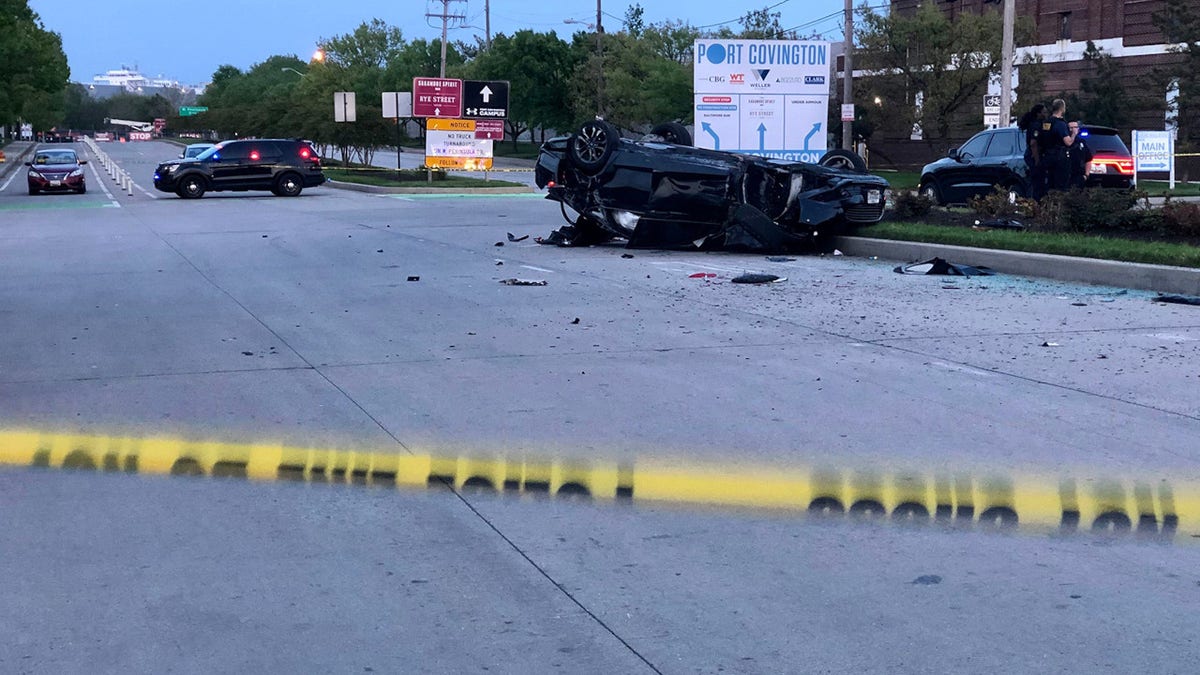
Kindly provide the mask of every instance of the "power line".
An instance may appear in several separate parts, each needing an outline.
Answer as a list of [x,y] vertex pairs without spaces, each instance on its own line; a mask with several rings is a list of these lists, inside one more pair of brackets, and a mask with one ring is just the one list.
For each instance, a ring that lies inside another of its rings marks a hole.
[[[731,20],[695,27],[698,29],[703,29],[735,23],[742,20],[747,15],[743,14],[743,15]],[[792,0],[781,0],[780,2],[765,8],[761,11],[768,11],[785,4]]]

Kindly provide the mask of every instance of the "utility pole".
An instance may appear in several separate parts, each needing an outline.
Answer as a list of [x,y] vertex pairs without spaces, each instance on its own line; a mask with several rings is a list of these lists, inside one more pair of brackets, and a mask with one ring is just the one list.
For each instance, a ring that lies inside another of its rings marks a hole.
[[[844,15],[844,26],[845,30],[844,43],[843,90],[843,104],[854,104],[853,91],[853,11],[852,0],[845,0]],[[843,122],[842,144],[843,149],[853,151],[853,135],[852,122]]]
[[1012,88],[1012,78],[1014,54],[1014,42],[1015,0],[1004,0],[1003,17],[1003,35],[1001,77],[1001,89],[999,127],[1005,127],[1009,125],[1011,118]]
[[491,46],[490,14],[490,0],[485,0],[485,42],[486,48],[490,50]]
[[604,30],[602,23],[602,8],[601,4],[602,0],[597,0],[596,21],[597,57],[598,61],[597,66],[598,73],[597,86],[597,100],[598,116],[604,116],[604,80],[603,61],[602,38]]
[[441,47],[440,70],[440,77],[445,79],[447,44],[447,34],[451,21],[457,21],[458,23],[455,27],[461,25],[467,18],[465,14],[450,14],[450,4],[453,2],[464,2],[467,0],[434,0],[442,4],[442,10],[441,14],[435,14],[427,11],[426,15],[427,19],[441,19]]

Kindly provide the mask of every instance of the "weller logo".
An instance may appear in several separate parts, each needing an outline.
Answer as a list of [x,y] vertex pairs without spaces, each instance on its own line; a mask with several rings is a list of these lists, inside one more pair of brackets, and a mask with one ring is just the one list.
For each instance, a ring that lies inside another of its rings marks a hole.
[[769,88],[770,84],[768,78],[770,71],[769,69],[753,69],[751,73],[755,81],[750,86],[754,88]]

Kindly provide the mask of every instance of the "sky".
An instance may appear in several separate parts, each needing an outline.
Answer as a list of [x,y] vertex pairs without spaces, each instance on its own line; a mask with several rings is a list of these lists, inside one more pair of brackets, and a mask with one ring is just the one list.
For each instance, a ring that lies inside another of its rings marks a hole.
[[[27,0],[47,30],[61,34],[73,81],[91,83],[93,76],[124,66],[134,67],[148,77],[164,76],[190,86],[207,83],[218,66],[229,64],[245,70],[271,56],[293,54],[307,59],[321,40],[346,34],[375,17],[401,29],[406,40],[441,38],[441,21],[426,18],[427,13],[442,14],[442,0],[200,0],[196,2],[153,2],[147,0]],[[762,0],[747,3],[724,0],[655,1],[641,0],[646,24],[679,19],[697,27],[738,26],[737,19],[746,12],[774,5],[785,28],[798,28],[802,34],[823,31],[827,39],[840,40],[842,0]],[[595,22],[597,3],[591,0],[490,0],[492,34],[529,29],[540,32],[554,31],[563,38]],[[485,0],[451,0],[449,13],[466,15],[466,26],[449,31],[448,40],[472,41],[475,35],[484,36]],[[602,0],[603,24],[607,30],[619,29],[631,0]],[[566,25],[568,19],[584,24]]]

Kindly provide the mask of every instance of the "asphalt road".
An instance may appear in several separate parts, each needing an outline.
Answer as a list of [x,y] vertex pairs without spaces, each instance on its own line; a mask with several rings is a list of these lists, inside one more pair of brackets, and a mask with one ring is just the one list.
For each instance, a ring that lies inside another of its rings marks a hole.
[[[886,262],[844,257],[804,257],[773,263],[762,256],[544,247],[505,236],[545,235],[561,223],[557,207],[537,196],[433,197],[365,194],[321,187],[290,200],[265,193],[214,193],[192,202],[153,191],[149,174],[178,148],[157,142],[104,146],[137,180],[131,196],[89,164],[89,194],[26,196],[20,171],[0,195],[0,429],[478,456],[513,452],[580,462],[601,459],[737,471],[745,467],[836,466],[871,476],[906,470],[1157,481],[1200,486],[1200,307],[1151,303],[1152,293],[1006,277],[954,279],[897,275]],[[1200,553],[1188,521],[1168,544],[1098,536],[816,521],[792,512],[508,497],[438,487],[416,490],[110,474],[11,467],[0,472],[0,634],[0,671],[7,672],[895,672],[1192,672],[1200,650],[1193,627],[1200,604]],[[774,272],[788,281],[759,287],[728,283],[742,271]],[[505,278],[545,280],[546,286],[506,286]]]

